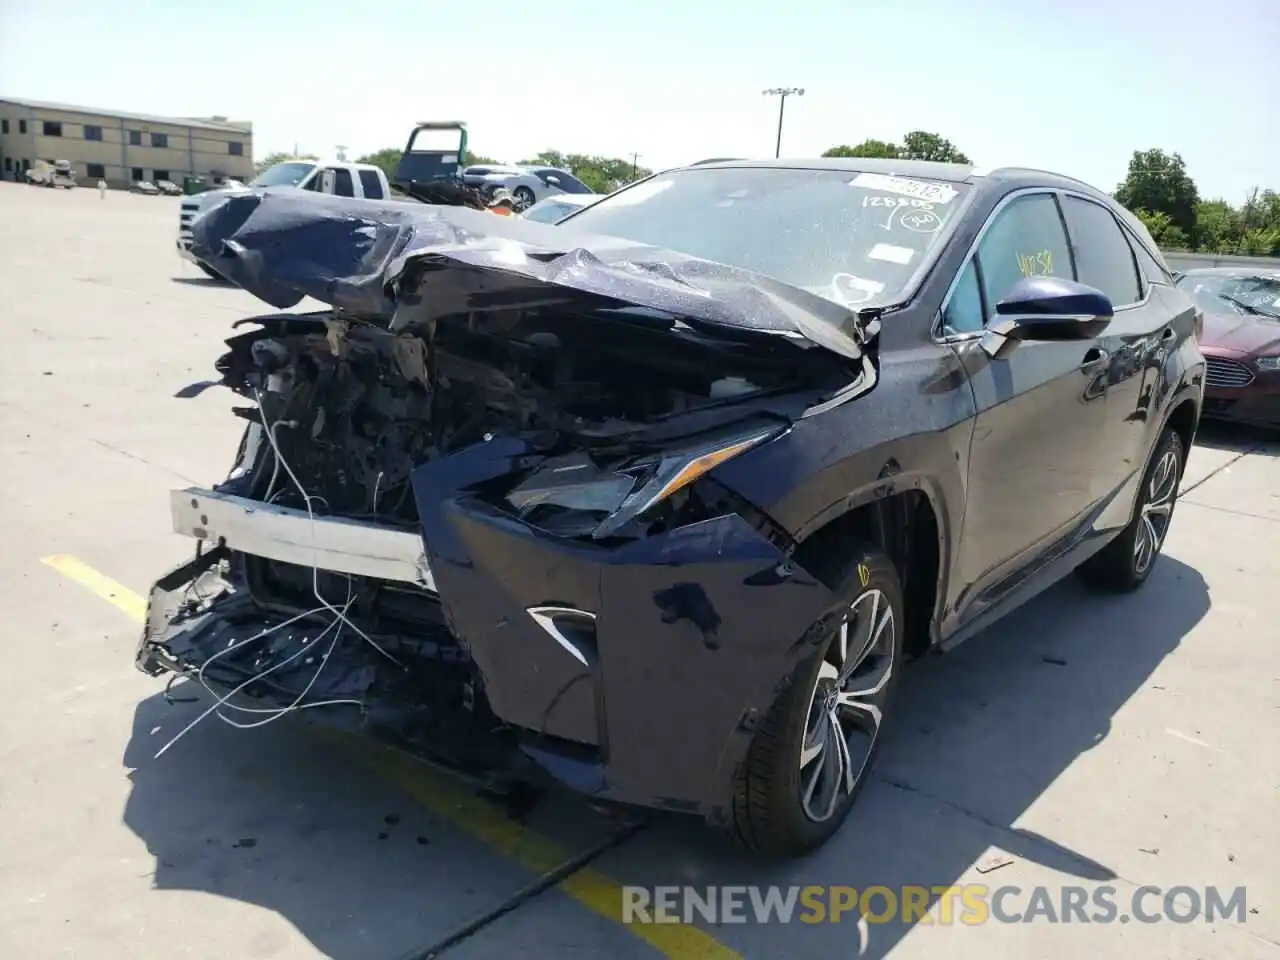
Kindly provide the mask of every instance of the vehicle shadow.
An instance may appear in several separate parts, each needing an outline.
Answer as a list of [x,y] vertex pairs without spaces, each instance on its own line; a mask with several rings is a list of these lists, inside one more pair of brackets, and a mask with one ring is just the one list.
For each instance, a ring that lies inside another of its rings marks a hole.
[[1252,425],[1202,419],[1199,424],[1195,439],[1195,446],[1228,453],[1244,453],[1275,457],[1280,456],[1280,431]]
[[212,287],[223,288],[231,285],[225,281],[218,280],[205,276],[193,277],[181,276],[171,278],[172,282],[176,283],[201,287]]
[[[899,891],[904,884],[946,889],[964,878],[993,884],[1027,882],[1025,874],[982,876],[972,870],[993,848],[1089,884],[1114,880],[1119,872],[1102,851],[1082,850],[1018,826],[1018,820],[1070,766],[1109,736],[1112,719],[1211,607],[1208,587],[1199,573],[1171,556],[1163,556],[1144,589],[1127,596],[1098,596],[1070,577],[946,656],[925,658],[907,668],[877,769],[843,828],[825,847],[798,861],[771,863],[727,849],[692,822],[667,821],[637,846],[597,866],[625,885],[842,885],[861,891],[876,885]],[[859,956],[854,912],[840,923],[734,924],[717,926],[716,936],[746,957]],[[864,957],[885,957],[914,926],[897,919],[867,927]]]
[[[523,885],[530,877],[518,865],[449,826],[392,782],[380,778],[360,752],[338,737],[291,717],[248,732],[230,728],[210,715],[157,760],[157,751],[212,703],[208,696],[170,706],[159,694],[139,703],[123,761],[131,787],[121,819],[154,857],[153,890],[202,892],[265,908],[295,927],[322,955],[343,960],[397,956],[430,941]],[[291,956],[298,948],[278,922],[251,912],[243,915],[247,927],[217,939],[227,955]],[[174,687],[175,698],[190,686]]]
[[[825,847],[801,861],[771,862],[741,853],[694,820],[663,816],[641,835],[593,864],[620,884],[763,885],[950,886],[993,848],[1089,881],[1107,881],[1119,872],[1096,851],[1078,850],[1017,826],[1017,820],[1072,763],[1107,737],[1113,717],[1210,608],[1207,586],[1197,571],[1165,555],[1143,591],[1124,597],[1098,596],[1071,580],[1060,584],[945,657],[929,657],[907,668],[878,769],[842,830]],[[154,889],[200,891],[254,904],[278,913],[330,958],[392,956],[429,942],[526,883],[529,876],[488,848],[452,830],[325,737],[289,720],[244,733],[208,719],[158,760],[152,759],[161,746],[204,708],[204,702],[170,706],[157,695],[139,704],[124,759],[132,787],[122,818],[155,858]],[[718,925],[713,935],[747,958],[858,955],[850,917],[842,924]],[[865,957],[884,957],[912,927],[895,921],[871,927]],[[545,803],[573,810],[573,799],[552,795]]]

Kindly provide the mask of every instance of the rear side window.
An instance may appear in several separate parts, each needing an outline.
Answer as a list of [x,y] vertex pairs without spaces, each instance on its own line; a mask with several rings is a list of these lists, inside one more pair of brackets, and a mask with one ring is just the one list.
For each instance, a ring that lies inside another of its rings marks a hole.
[[1172,278],[1166,269],[1149,251],[1147,247],[1130,233],[1126,232],[1126,236],[1135,254],[1141,273],[1149,283],[1172,284]]
[[977,254],[986,303],[994,308],[1021,279],[1033,276],[1053,276],[1074,280],[1070,249],[1056,201],[1051,194],[1033,194],[1015,200],[998,213],[980,243]]
[[381,183],[376,171],[366,170],[360,170],[358,173],[362,188],[364,197],[372,199],[381,199],[383,195]]
[[350,171],[344,168],[335,168],[334,194],[338,196],[350,197],[354,197],[354,186]]
[[1135,303],[1143,297],[1132,250],[1113,214],[1102,205],[1067,195],[1063,200],[1063,212],[1073,243],[1079,282],[1093,287],[1106,294],[1116,307]]

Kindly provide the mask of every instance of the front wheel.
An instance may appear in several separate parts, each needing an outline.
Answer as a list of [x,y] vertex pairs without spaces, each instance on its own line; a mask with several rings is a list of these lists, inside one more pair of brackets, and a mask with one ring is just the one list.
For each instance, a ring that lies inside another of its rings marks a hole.
[[1166,427],[1145,470],[1131,522],[1114,540],[1079,567],[1077,571],[1085,582],[1100,589],[1122,592],[1135,590],[1147,580],[1165,542],[1177,500],[1179,486],[1185,464],[1185,453],[1180,436],[1171,428]]
[[866,781],[878,751],[881,730],[902,663],[903,596],[898,574],[889,558],[875,548],[860,547],[831,579],[844,611],[830,624],[817,652],[797,670],[764,719],[735,782],[731,834],[740,845],[771,856],[799,856],[821,846],[839,829]]
[[513,198],[517,203],[519,210],[523,211],[534,204],[536,199],[531,189],[525,186],[518,186],[512,193]]

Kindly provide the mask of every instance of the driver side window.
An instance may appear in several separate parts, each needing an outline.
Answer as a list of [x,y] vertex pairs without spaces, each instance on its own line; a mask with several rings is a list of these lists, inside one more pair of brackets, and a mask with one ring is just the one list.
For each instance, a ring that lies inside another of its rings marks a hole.
[[1066,233],[1054,195],[1046,193],[1028,195],[1015,200],[1001,210],[987,229],[974,256],[965,266],[943,314],[944,326],[948,333],[971,333],[980,331],[998,304],[1022,278],[1033,276],[1057,276],[1074,280],[1074,272]]

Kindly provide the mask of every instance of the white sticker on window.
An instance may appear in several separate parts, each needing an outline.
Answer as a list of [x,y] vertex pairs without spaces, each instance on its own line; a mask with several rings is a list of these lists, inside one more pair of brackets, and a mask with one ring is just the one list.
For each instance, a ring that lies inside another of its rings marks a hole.
[[872,173],[861,173],[850,181],[850,185],[896,194],[933,203],[946,204],[955,198],[957,191],[949,185],[939,182],[923,181]]
[[909,248],[883,243],[877,243],[867,255],[867,259],[885,261],[902,265],[908,264],[914,256],[915,251]]

